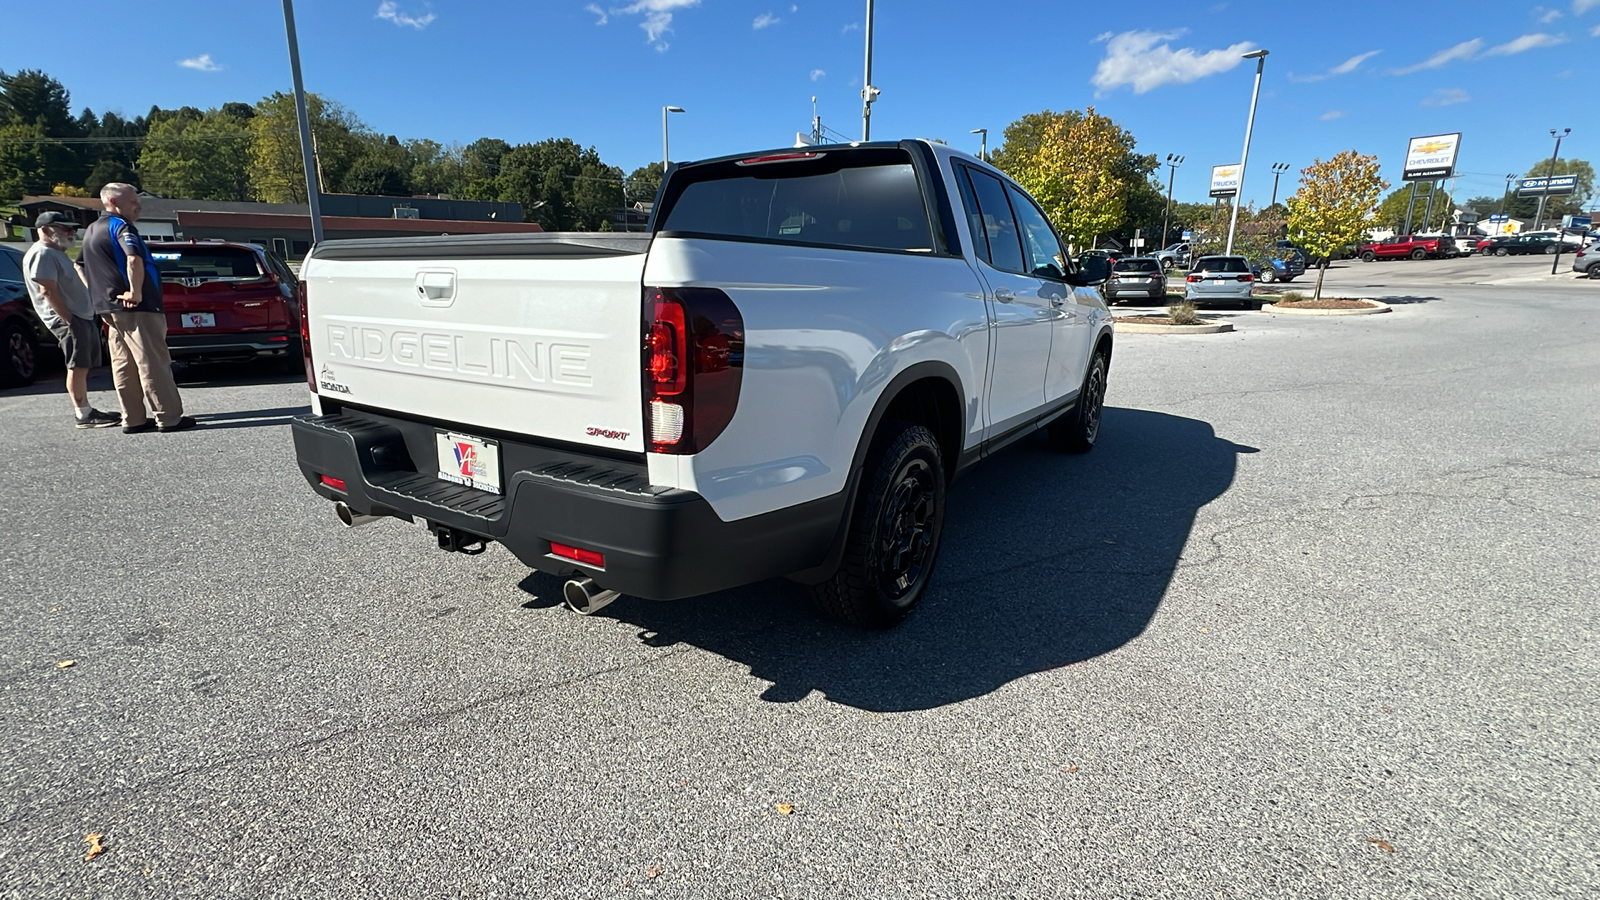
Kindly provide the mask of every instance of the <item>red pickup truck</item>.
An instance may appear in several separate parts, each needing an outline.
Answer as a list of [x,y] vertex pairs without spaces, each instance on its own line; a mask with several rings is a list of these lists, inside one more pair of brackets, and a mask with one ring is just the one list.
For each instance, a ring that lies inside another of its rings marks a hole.
[[1452,258],[1460,254],[1453,238],[1444,236],[1398,235],[1388,239],[1363,245],[1358,254],[1361,259],[1368,262],[1380,259],[1397,259]]

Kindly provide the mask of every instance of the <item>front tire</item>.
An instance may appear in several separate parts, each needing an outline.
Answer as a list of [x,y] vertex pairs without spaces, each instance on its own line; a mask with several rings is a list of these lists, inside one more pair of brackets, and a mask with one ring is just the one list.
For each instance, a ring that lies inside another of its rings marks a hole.
[[11,321],[0,327],[0,383],[9,386],[24,386],[32,384],[37,374],[38,352],[34,335],[23,323]]
[[1427,257],[1427,251],[1419,248],[1412,251],[1409,257],[1414,260],[1421,260]]
[[937,555],[945,508],[945,467],[937,439],[926,427],[902,422],[887,422],[876,436],[863,471],[863,479],[851,518],[843,555],[838,570],[826,580],[812,587],[813,604],[827,617],[862,628],[886,629],[901,621],[919,600],[927,585]]
[[1365,262],[1374,262],[1376,258],[1375,252],[1369,251],[1364,251],[1360,254],[1360,258]]
[[1505,257],[1509,255],[1508,249],[1504,247],[1500,247],[1494,249],[1494,255],[1498,257]]
[[1096,443],[1103,413],[1104,396],[1106,391],[1108,366],[1105,354],[1097,351],[1092,358],[1081,389],[1077,406],[1072,413],[1057,420],[1049,426],[1048,435],[1051,446],[1058,450],[1075,453],[1086,453],[1093,449]]
[[1546,246],[1543,251],[1544,255],[1554,255],[1557,251],[1557,246],[1553,244]]
[[1262,271],[1260,277],[1260,281],[1265,284],[1271,284],[1278,280],[1277,276],[1274,270],[1267,268]]

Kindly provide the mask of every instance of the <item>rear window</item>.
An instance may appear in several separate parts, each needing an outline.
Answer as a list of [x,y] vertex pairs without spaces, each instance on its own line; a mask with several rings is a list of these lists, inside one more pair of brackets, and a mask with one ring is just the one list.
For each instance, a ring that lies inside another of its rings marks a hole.
[[908,153],[897,149],[821,153],[819,158],[746,165],[728,162],[686,168],[675,184],[669,181],[665,212],[658,230],[726,237],[931,253],[935,248],[922,192]]
[[1200,259],[1195,266],[1195,271],[1226,272],[1244,273],[1250,271],[1243,257],[1213,257]]
[[1155,272],[1159,270],[1158,264],[1155,260],[1138,259],[1120,261],[1115,264],[1113,270],[1119,272]]
[[260,280],[265,274],[255,253],[245,248],[202,246],[170,248],[151,248],[151,257],[163,280],[234,281]]

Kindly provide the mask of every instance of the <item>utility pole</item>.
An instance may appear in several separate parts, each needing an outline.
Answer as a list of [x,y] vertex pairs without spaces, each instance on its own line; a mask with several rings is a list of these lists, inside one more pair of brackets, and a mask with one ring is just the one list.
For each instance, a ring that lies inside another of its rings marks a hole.
[[1555,168],[1562,139],[1570,133],[1571,129],[1567,128],[1559,134],[1556,129],[1550,129],[1550,134],[1555,140],[1555,145],[1551,160],[1545,189],[1539,200],[1534,231],[1542,229],[1544,215],[1549,195],[1550,182],[1555,176]]
[[1225,255],[1232,255],[1234,240],[1238,217],[1238,213],[1244,187],[1248,155],[1265,59],[1269,52],[1263,48],[1242,55],[1245,59],[1253,58],[1258,62],[1243,151],[1241,157],[1238,189],[1233,198],[1233,207],[1226,247]]
[[881,92],[872,83],[872,65],[874,0],[867,0],[867,7],[865,31],[865,66],[862,91],[863,103],[863,142],[870,141],[870,124],[871,106]]
[[1500,211],[1501,220],[1498,234],[1503,234],[1507,232],[1509,223],[1508,206],[1510,188],[1512,183],[1516,178],[1515,174],[1508,174],[1506,177],[1506,185],[1502,200]]
[[323,232],[320,207],[320,187],[312,141],[312,133],[301,73],[295,24],[291,0],[283,0],[284,15],[299,129],[304,171],[306,180],[313,246],[323,243]]
[[1163,218],[1162,232],[1159,240],[1163,248],[1167,245],[1169,232],[1170,210],[1172,202],[1173,184],[1176,168],[1182,164],[1186,157],[1169,153],[1166,157],[1165,165],[1169,167],[1169,184]]

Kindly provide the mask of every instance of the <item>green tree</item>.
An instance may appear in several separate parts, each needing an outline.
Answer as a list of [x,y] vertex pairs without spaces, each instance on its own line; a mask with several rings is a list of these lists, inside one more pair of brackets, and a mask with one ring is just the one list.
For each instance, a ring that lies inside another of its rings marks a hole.
[[500,199],[500,186],[498,182],[501,160],[512,148],[507,142],[494,138],[482,138],[473,142],[462,149],[462,179],[464,183],[463,192],[469,199],[482,200]]
[[1133,133],[1098,115],[1091,109],[1084,111],[1070,110],[1059,113],[1049,110],[1025,115],[1006,127],[1000,147],[991,154],[993,164],[1014,177],[1037,159],[1049,136],[1079,124],[1087,117],[1097,120],[1095,126],[1109,143],[1105,150],[1104,171],[1120,186],[1122,218],[1097,234],[1131,238],[1135,229],[1141,229],[1149,236],[1158,232],[1165,204],[1165,189],[1156,179],[1160,163],[1155,155],[1137,153]]
[[550,231],[594,231],[622,204],[623,176],[621,170],[604,164],[594,148],[584,148],[566,137],[512,147],[500,157],[495,182],[496,196],[483,198],[522,203],[525,219],[538,222]]
[[413,191],[419,193],[457,196],[464,195],[466,186],[462,150],[458,145],[447,148],[435,141],[424,139],[413,139],[405,142],[404,147],[409,164],[409,182]]
[[[257,103],[247,126],[251,135],[249,175],[252,195],[258,200],[283,203],[305,203],[307,198],[296,107],[293,95],[276,92]],[[314,94],[307,94],[307,104],[312,133],[317,174],[324,192],[336,190],[361,152],[360,137],[371,133],[355,116],[338,104]]]
[[247,200],[250,195],[249,165],[252,136],[244,120],[215,109],[204,113],[185,111],[162,117],[150,130],[138,162],[145,189],[167,197],[210,200]]
[[1349,243],[1361,240],[1374,223],[1378,208],[1378,200],[1389,184],[1380,177],[1376,155],[1362,155],[1351,150],[1342,152],[1325,162],[1318,159],[1303,170],[1300,188],[1287,201],[1289,212],[1288,227],[1291,240],[1308,251],[1312,256],[1321,258],[1314,297],[1319,300],[1328,263],[1334,253]]
[[1119,165],[1126,152],[1125,131],[1090,107],[1083,113],[1054,114],[1037,127],[1025,116],[1017,133],[1018,144],[1012,147],[1012,128],[1007,128],[1007,142],[998,156],[1006,164],[1003,170],[1029,191],[1065,238],[1075,246],[1092,246],[1097,237],[1120,228],[1125,223],[1128,182],[1118,175]]
[[658,160],[638,168],[627,176],[625,182],[625,193],[628,204],[639,202],[653,202],[659,189],[663,174],[662,164]]
[[37,124],[13,124],[0,125],[0,201],[14,202],[26,194],[47,194],[51,186],[40,149],[44,138],[43,129]]
[[[1408,205],[1411,210],[1411,232],[1416,233],[1430,233],[1439,230],[1434,224],[1447,220],[1453,207],[1453,199],[1448,191],[1430,182],[1418,182],[1414,206],[1411,202],[1412,187],[1408,184],[1397,189],[1384,198],[1378,209],[1376,226],[1390,229],[1398,233],[1406,229]],[[1432,198],[1431,212],[1429,208],[1430,193]]]
[[[1545,226],[1553,221],[1558,225],[1561,216],[1582,212],[1586,201],[1594,194],[1595,171],[1588,161],[1580,159],[1557,159],[1553,170],[1556,175],[1577,175],[1576,193],[1548,197],[1545,209]],[[1513,197],[1509,210],[1513,217],[1527,221],[1531,229],[1538,209],[1538,197],[1517,197],[1513,186]],[[1551,172],[1551,162],[1547,158],[1530,166],[1523,178],[1547,177]]]

